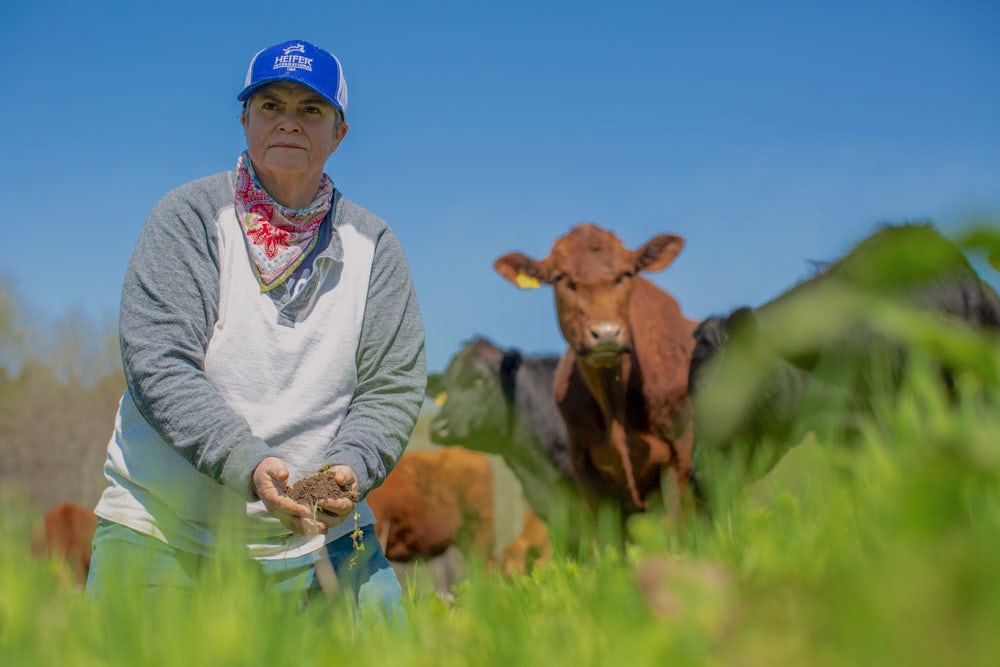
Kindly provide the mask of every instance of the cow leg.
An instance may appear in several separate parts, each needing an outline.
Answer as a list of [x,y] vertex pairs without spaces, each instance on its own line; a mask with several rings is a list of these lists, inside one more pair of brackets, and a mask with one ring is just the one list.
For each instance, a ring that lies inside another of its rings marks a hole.
[[484,516],[478,516],[473,519],[474,523],[472,530],[472,552],[483,559],[483,564],[487,565],[493,561],[494,538],[494,523],[492,513]]
[[573,351],[567,351],[560,360],[555,375],[553,385],[555,400],[565,422],[569,444],[570,461],[575,485],[593,523],[596,519],[600,496],[600,488],[594,484],[599,478],[598,472],[592,465],[589,455],[589,446],[595,437],[603,439],[605,430],[600,407],[593,398],[580,372]]
[[690,466],[671,465],[664,470],[661,485],[661,492],[664,504],[664,517],[669,531],[674,532],[682,530],[688,519],[696,513],[698,508],[698,500],[693,486],[690,479]]
[[619,456],[626,481],[629,498],[634,510],[641,511],[647,507],[637,486],[628,444],[625,425],[620,421],[616,420],[611,423],[609,437],[612,446]]

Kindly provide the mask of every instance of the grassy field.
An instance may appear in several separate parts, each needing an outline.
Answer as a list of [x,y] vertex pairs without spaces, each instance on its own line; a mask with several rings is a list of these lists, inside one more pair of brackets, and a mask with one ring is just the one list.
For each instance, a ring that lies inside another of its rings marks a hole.
[[333,665],[356,664],[429,665],[996,665],[1000,656],[1000,398],[992,388],[973,381],[960,383],[958,403],[951,406],[928,372],[911,375],[901,395],[862,426],[863,441],[849,449],[811,435],[797,445],[767,477],[752,485],[732,489],[714,518],[671,528],[655,513],[637,517],[630,526],[636,540],[624,552],[601,546],[576,562],[560,557],[527,578],[509,581],[475,568],[451,605],[419,592],[406,598],[407,623],[394,629],[354,617],[343,605],[305,609],[256,595],[253,575],[234,569],[208,574],[197,598],[179,601],[145,599],[128,585],[128,572],[115,599],[96,605],[68,586],[58,564],[33,561],[27,551],[29,520],[12,500],[0,510],[0,665]]

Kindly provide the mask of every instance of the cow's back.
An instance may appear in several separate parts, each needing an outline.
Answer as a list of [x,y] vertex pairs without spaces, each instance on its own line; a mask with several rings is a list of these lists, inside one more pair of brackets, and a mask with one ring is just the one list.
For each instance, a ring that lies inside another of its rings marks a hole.
[[452,447],[426,451],[406,451],[381,486],[368,493],[367,501],[376,517],[379,534],[386,534],[385,545],[386,556],[391,560],[406,561],[416,558],[438,556],[462,538],[461,534],[468,524],[478,524],[481,515],[483,525],[488,524],[491,540],[493,515],[492,474],[488,458],[483,454]]

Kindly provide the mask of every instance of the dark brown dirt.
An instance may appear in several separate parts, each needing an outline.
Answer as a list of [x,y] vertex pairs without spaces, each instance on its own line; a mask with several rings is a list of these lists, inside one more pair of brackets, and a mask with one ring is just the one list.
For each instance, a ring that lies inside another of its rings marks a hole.
[[312,507],[321,501],[330,498],[348,497],[355,502],[359,501],[357,495],[348,488],[340,486],[335,480],[333,470],[318,473],[307,477],[297,482],[287,490],[287,495],[297,502]]

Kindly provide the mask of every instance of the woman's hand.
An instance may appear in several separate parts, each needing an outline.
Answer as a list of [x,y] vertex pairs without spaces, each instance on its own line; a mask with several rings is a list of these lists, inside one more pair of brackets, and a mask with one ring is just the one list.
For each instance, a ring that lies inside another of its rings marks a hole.
[[[254,470],[252,478],[257,495],[263,502],[269,513],[278,518],[281,523],[294,533],[309,536],[318,534],[343,521],[342,517],[333,525],[314,516],[313,508],[293,501],[287,494],[286,482],[290,474],[288,468],[281,459],[274,457],[266,457]],[[317,511],[317,515],[325,514]]]
[[356,508],[358,496],[358,483],[355,473],[348,465],[334,465],[320,473],[327,476],[332,475],[339,486],[343,488],[349,489],[350,493],[336,498],[328,498],[318,502],[318,507],[324,511],[316,513],[315,519],[324,523],[327,530],[341,524],[351,516]]

